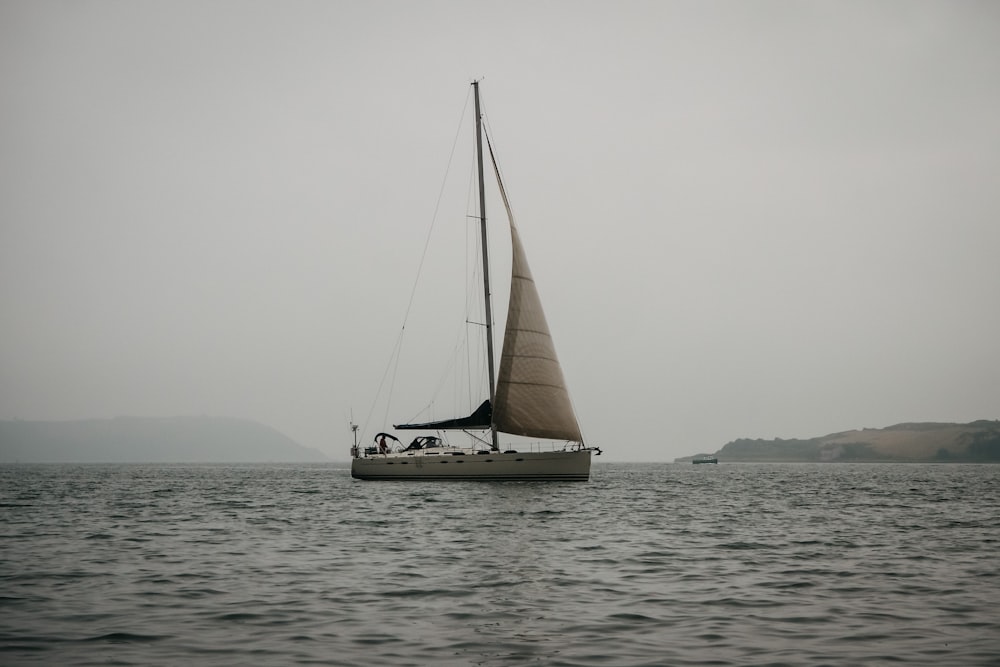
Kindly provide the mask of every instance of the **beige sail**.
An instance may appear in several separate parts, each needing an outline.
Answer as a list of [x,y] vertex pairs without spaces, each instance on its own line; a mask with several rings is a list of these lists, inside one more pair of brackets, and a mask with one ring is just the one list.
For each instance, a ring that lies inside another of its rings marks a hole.
[[512,275],[507,320],[497,382],[493,419],[498,431],[510,434],[582,442],[582,436],[570,399],[539,297],[494,159],[494,167],[510,223],[512,243]]

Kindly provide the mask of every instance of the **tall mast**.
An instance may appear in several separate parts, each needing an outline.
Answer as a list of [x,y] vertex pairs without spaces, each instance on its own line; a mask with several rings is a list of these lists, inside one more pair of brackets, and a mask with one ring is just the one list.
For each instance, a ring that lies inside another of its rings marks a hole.
[[[495,405],[495,378],[493,332],[493,324],[491,300],[489,262],[488,257],[488,240],[485,201],[481,111],[480,113],[479,81],[474,81],[475,113],[475,124],[477,155],[479,202],[483,268],[485,312],[490,403],[492,416],[492,409]],[[491,415],[491,437],[493,450],[499,450],[498,434]]]

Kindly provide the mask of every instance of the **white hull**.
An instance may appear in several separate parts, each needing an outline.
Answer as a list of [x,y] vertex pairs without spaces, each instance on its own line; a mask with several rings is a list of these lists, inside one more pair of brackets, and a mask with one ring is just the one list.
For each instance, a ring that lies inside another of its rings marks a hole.
[[501,453],[446,452],[441,454],[401,453],[361,457],[352,459],[352,477],[365,480],[545,480],[588,481],[591,464],[591,450],[585,449],[564,451]]

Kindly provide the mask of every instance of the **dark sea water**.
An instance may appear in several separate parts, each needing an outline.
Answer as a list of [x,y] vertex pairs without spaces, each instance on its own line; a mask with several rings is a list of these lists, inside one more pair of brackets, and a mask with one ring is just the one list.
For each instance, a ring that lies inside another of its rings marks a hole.
[[1000,665],[1000,465],[797,464],[775,465],[596,464],[590,483],[402,483],[353,481],[344,465],[232,466],[7,466],[0,469],[0,660],[2,665],[686,665]]

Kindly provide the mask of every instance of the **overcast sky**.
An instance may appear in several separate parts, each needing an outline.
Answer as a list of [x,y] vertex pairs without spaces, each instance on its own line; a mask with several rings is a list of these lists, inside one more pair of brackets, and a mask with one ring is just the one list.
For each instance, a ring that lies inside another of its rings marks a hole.
[[[349,416],[366,421],[401,326],[471,80],[483,77],[483,95],[515,211],[584,433],[613,460],[664,460],[718,448],[733,438],[807,437],[907,421],[1000,419],[1000,4],[993,2],[306,2],[0,1],[0,418],[34,420],[206,414],[256,419],[336,458],[347,458]],[[398,422],[429,399],[397,394]],[[429,338],[415,345],[433,359]],[[447,215],[465,216],[464,200]]]

